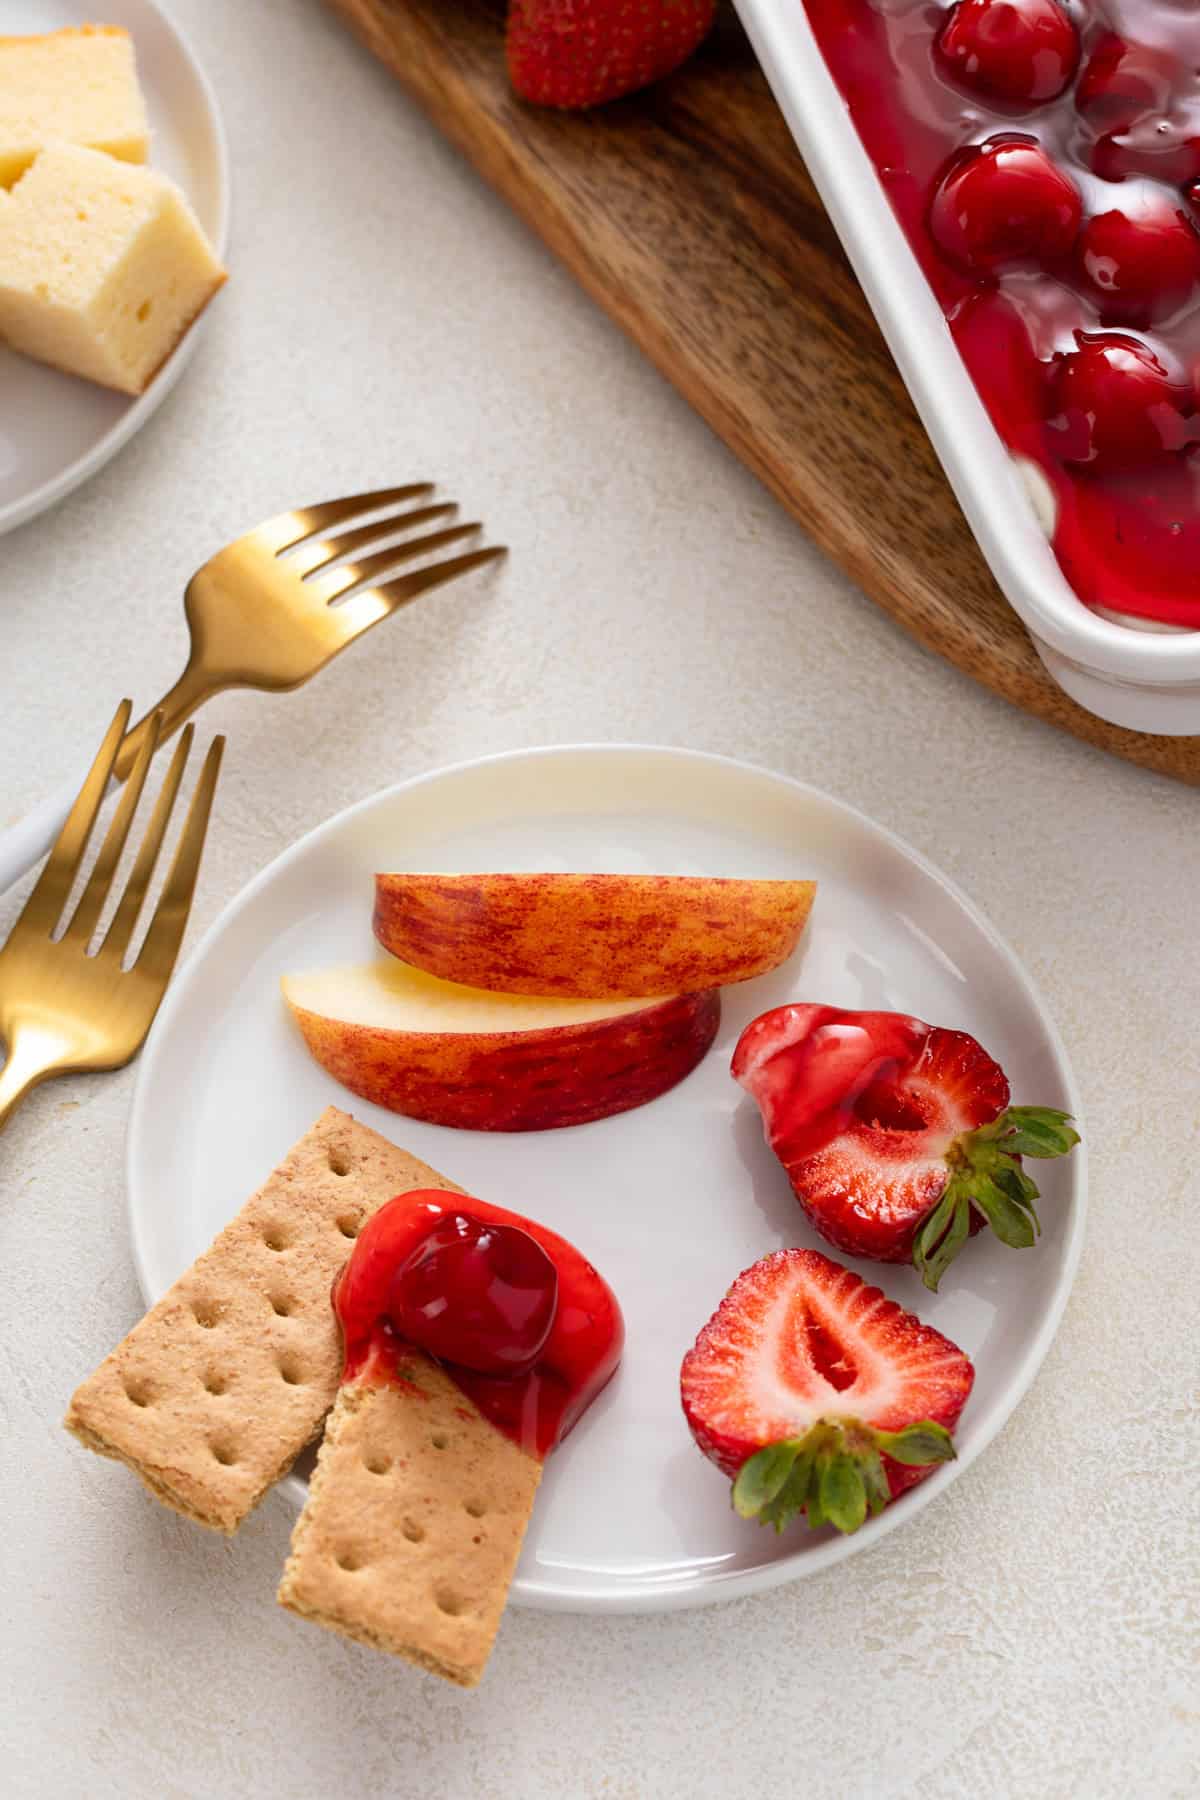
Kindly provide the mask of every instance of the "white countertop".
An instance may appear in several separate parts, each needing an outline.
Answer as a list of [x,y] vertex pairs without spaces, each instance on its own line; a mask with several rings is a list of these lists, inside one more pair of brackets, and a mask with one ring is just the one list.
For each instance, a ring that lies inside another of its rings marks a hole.
[[1185,1157],[1200,1094],[1197,795],[1089,749],[1011,709],[914,645],[837,572],[314,0],[174,0],[223,102],[235,163],[234,273],[186,378],[147,428],[96,480],[1,545],[0,821],[80,769],[123,693],[148,705],[176,674],[186,643],[179,594],[190,571],[231,535],[286,505],[414,477],[434,478],[513,549],[502,572],[420,602],[292,697],[228,696],[202,718],[231,738],[191,939],[272,856],[337,808],[398,778],[479,753],[551,741],[642,739],[728,752],[804,777],[861,806],[943,866],[981,903],[1039,980],[1076,1063],[1091,1132],[1092,1208],[1082,1270],[1057,1341],[1030,1394],[994,1445],[944,1497],[870,1553],[788,1589],[705,1612],[600,1620],[511,1611],[482,1689],[469,1695],[290,1619],[272,1601],[292,1515],[273,1497],[226,1543],[151,1505],[124,1470],[84,1455],[57,1425],[70,1390],[142,1311],[125,1237],[121,1153],[134,1072],[54,1083],[31,1097],[0,1138],[0,1267],[5,1295],[0,1460],[0,1769],[12,1796],[388,1796],[651,1800],[801,1791],[808,1800],[1193,1794],[1200,1748],[1196,1661],[1197,1181]]

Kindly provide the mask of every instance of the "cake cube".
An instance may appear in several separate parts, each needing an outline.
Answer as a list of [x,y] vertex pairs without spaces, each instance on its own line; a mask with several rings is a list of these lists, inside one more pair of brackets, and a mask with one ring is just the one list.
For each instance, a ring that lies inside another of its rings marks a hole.
[[101,384],[131,394],[140,394],[226,277],[183,194],[162,174],[63,142],[44,149],[9,193],[0,193],[0,336],[11,348]]
[[150,131],[137,78],[133,45],[128,33],[119,27],[89,25],[36,36],[0,36],[0,187],[10,187],[49,141],[60,139],[99,150],[132,163],[146,162]]

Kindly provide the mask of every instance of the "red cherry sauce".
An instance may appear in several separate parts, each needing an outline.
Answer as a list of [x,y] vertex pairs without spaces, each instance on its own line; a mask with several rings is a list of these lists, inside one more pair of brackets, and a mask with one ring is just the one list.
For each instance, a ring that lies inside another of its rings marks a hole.
[[[413,1340],[400,1335],[392,1317],[398,1309],[408,1325],[426,1337],[413,1311],[401,1310],[395,1284],[407,1267],[410,1282],[401,1285],[418,1312],[436,1285],[420,1268],[422,1247],[444,1254],[451,1235],[467,1236],[451,1224],[460,1218],[476,1226],[513,1228],[529,1236],[553,1266],[557,1290],[550,1324],[531,1367],[517,1356],[516,1373],[489,1373],[437,1356],[445,1371],[491,1423],[530,1453],[542,1458],[566,1436],[615,1371],[625,1342],[623,1320],[615,1295],[600,1275],[571,1244],[542,1225],[478,1199],[434,1188],[400,1194],[373,1214],[359,1234],[352,1253],[334,1287],[333,1302],[344,1336],[343,1380],[403,1381],[404,1351]],[[523,1291],[537,1309],[535,1259],[525,1254],[525,1273],[485,1297],[500,1309],[512,1308],[511,1291]],[[443,1272],[453,1280],[457,1261],[466,1308],[478,1306],[483,1287],[477,1263],[468,1256],[465,1264],[452,1252]],[[520,1300],[511,1314],[516,1351],[529,1347],[531,1326],[526,1305]],[[434,1355],[456,1344],[443,1323],[422,1348]],[[493,1356],[504,1347],[493,1336],[488,1346]],[[471,1329],[464,1340],[478,1347],[477,1333]],[[453,1307],[452,1286],[446,1296]]]
[[[869,1100],[875,1117],[885,1102],[894,1112],[904,1101],[898,1090],[905,1074],[915,1066],[930,1034],[930,1026],[915,1018],[895,1013],[845,1010],[829,1006],[793,1003],[766,1012],[747,1027],[735,1051],[731,1073],[758,1101],[773,1149],[785,1163],[800,1161],[817,1153],[843,1134]],[[894,1129],[923,1129],[925,1118],[896,1115],[887,1119]]]
[[[802,0],[823,54],[1002,440],[1044,472],[1058,504],[1053,547],[1069,583],[1085,603],[1188,627],[1200,627],[1200,8],[1187,0],[905,0]],[[1004,155],[1003,139],[1026,148]],[[1050,165],[1039,187],[1037,162]]]

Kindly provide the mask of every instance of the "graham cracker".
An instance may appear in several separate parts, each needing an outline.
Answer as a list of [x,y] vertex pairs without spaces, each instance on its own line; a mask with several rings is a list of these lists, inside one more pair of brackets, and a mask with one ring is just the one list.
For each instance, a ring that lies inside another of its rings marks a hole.
[[339,1389],[341,1339],[331,1304],[331,1286],[363,1221],[392,1196],[421,1186],[463,1190],[333,1106],[296,1145],[239,1214],[73,1395],[64,1423],[87,1448],[126,1463],[160,1501],[204,1525],[230,1534],[319,1432]]
[[538,1486],[543,1465],[489,1423],[444,1371],[417,1350],[406,1349],[391,1381],[358,1380],[343,1386],[329,1418],[305,1508],[297,1522],[278,1596],[280,1603],[303,1618],[400,1657],[466,1688],[477,1685],[490,1654]]

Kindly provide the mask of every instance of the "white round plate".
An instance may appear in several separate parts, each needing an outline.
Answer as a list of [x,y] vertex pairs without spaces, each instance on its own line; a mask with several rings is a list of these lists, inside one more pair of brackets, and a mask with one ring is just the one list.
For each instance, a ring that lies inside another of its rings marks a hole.
[[[143,394],[135,398],[107,390],[0,348],[0,533],[20,525],[56,502],[105,464],[151,416],[179,379],[206,322],[202,316]],[[219,257],[224,258],[228,236],[229,182],[227,150],[214,93],[186,43],[155,0],[107,0],[98,8],[88,0],[14,0],[4,8],[3,28],[6,35],[46,32],[96,21],[124,27],[132,35],[152,129],[151,164],[176,181],[188,197]]]
[[[391,788],[337,816],[274,861],[222,915],[172,986],[142,1060],[127,1145],[132,1247],[146,1300],[154,1302],[206,1246],[329,1102],[337,1103],[478,1195],[549,1223],[576,1243],[613,1283],[627,1318],[627,1350],[618,1374],[548,1465],[513,1589],[519,1602],[571,1610],[651,1611],[730,1598],[825,1568],[916,1517],[985,1446],[1017,1404],[1050,1343],[1075,1271],[1084,1226],[1084,1152],[1044,1169],[1043,1236],[1034,1250],[1009,1252],[987,1233],[970,1243],[933,1297],[907,1267],[861,1263],[859,1271],[963,1346],[976,1362],[977,1382],[957,1434],[958,1457],[849,1539],[795,1528],[780,1538],[734,1517],[726,1479],[694,1449],[679,1406],[680,1358],[740,1270],[781,1245],[817,1244],[762,1136],[757,1109],[727,1073],[739,1031],[762,1010],[793,998],[908,1012],[976,1034],[1008,1071],[1016,1100],[1079,1109],[1064,1050],[1024,970],[968,900],[911,850],[856,811],[787,778],[722,758],[666,748],[591,746],[526,751],[462,765]],[[278,992],[282,972],[372,956],[372,877],[378,869],[455,871],[545,869],[817,877],[821,887],[799,952],[781,970],[726,992],[719,1040],[701,1066],[671,1093],[640,1109],[584,1127],[520,1135],[458,1132],[408,1120],[351,1097],[307,1057]]]

